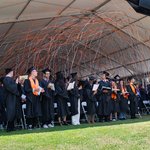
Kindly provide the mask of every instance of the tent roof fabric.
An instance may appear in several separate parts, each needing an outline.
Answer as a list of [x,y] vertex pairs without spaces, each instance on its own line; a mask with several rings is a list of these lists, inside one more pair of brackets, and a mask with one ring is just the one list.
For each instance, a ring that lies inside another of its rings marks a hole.
[[0,7],[0,73],[3,74],[5,67],[13,67],[17,73],[22,74],[31,66],[34,65],[40,69],[44,67],[48,67],[55,72],[59,70],[64,71],[66,75],[73,71],[78,71],[80,76],[86,76],[92,74],[98,74],[105,70],[110,72],[113,75],[118,74],[123,77],[135,74],[149,73],[150,69],[150,17],[136,13],[128,3],[126,0],[50,0],[1,0]]

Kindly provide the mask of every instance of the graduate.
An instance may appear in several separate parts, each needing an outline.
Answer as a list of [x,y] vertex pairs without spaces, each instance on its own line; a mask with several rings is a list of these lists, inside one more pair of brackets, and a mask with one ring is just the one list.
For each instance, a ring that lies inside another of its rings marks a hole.
[[[113,80],[111,81],[112,87],[111,102],[111,110],[110,121],[117,121],[118,119],[118,114],[120,110],[119,105],[119,99],[120,101],[119,96],[119,92],[121,92],[117,90],[119,90],[116,83],[115,84],[115,80]],[[114,118],[113,120],[113,116],[114,114]]]
[[120,80],[120,92],[121,90],[120,97],[120,112],[119,119],[121,120],[125,120],[126,118],[126,114],[128,111],[128,106],[129,108],[128,103],[128,101],[129,93],[128,93],[125,85],[123,80]]
[[95,79],[92,75],[90,78],[89,76],[89,80],[85,86],[85,97],[87,104],[87,109],[88,121],[89,125],[91,123],[95,123],[96,108],[96,103],[97,99],[96,98],[97,90],[95,91],[93,91],[93,87]]
[[78,85],[77,81],[78,77],[77,78],[77,73],[73,73],[72,72],[71,77],[70,83],[74,83],[74,85],[73,89],[70,89],[68,90],[69,98],[71,105],[71,119],[72,125],[79,125],[80,123],[80,97],[78,88],[77,83]]
[[0,80],[0,129],[4,129],[4,128],[6,124],[6,113],[4,105],[4,92],[3,81],[4,77],[1,77]]
[[28,79],[25,80],[24,85],[24,90],[26,97],[26,113],[28,129],[31,130],[37,125],[39,118],[40,117],[42,116],[41,107],[40,94],[44,92],[44,89],[40,87],[39,82],[37,78],[38,73],[37,72],[36,68],[34,67],[30,67],[32,68],[29,68],[27,72],[28,74]]
[[104,71],[102,76],[102,80],[99,83],[98,94],[97,92],[98,107],[97,114],[99,115],[100,121],[101,122],[103,122],[103,118],[107,123],[110,119],[110,115],[111,111],[110,107],[111,105],[110,106],[111,98],[111,84],[109,80],[109,73],[105,71]]
[[47,69],[42,70],[43,76],[43,78],[40,83],[41,87],[46,91],[43,93],[42,94],[42,99],[41,103],[42,109],[42,124],[43,128],[47,128],[54,127],[54,93],[55,91],[54,84],[50,79],[50,73],[51,73],[50,69],[46,68]]
[[129,77],[128,80],[129,84],[126,86],[127,90],[129,93],[130,108],[130,111],[131,119],[135,119],[136,118],[135,114],[136,116],[137,110],[137,97],[136,88],[134,84],[135,84],[135,79],[133,77]]
[[5,71],[6,76],[5,76],[3,80],[4,92],[4,101],[6,110],[7,120],[7,132],[14,131],[15,129],[14,120],[15,122],[16,116],[17,107],[16,109],[17,100],[18,95],[19,97],[18,87],[17,89],[18,80],[18,78],[15,82],[13,78],[14,74],[13,70],[11,68],[7,68]]
[[69,116],[69,112],[67,102],[69,98],[68,95],[65,83],[64,77],[61,71],[60,71],[56,73],[55,89],[55,97],[57,104],[57,109],[58,121],[60,126],[64,125],[68,125],[67,120],[66,122],[67,116],[68,114]]

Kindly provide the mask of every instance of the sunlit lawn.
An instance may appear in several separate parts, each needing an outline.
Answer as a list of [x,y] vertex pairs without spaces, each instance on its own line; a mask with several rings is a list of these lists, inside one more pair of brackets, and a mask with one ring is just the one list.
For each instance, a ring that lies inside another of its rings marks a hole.
[[70,126],[56,127],[52,129],[36,129],[31,131],[25,130],[8,133],[4,131],[0,131],[0,150],[57,150],[101,150],[99,149],[106,150],[120,150],[118,149],[127,150],[150,150],[150,115],[141,119],[122,121],[113,122],[109,123],[99,123],[92,125],[85,124],[78,126]]

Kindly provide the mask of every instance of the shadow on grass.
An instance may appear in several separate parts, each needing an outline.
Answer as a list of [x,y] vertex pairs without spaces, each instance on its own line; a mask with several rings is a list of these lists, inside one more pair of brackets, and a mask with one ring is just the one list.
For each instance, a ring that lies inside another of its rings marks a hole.
[[42,129],[26,130],[20,130],[11,132],[1,131],[0,132],[0,136],[17,135],[29,134],[34,133],[41,133],[62,131],[70,130],[81,129],[89,128],[93,127],[97,127],[110,126],[117,125],[130,124],[139,123],[146,122],[150,121],[150,115],[146,116],[141,117],[143,118],[135,119],[130,119],[122,121],[110,122],[90,124],[83,124],[76,126],[71,125],[67,126],[56,126],[53,128],[46,129],[40,128]]

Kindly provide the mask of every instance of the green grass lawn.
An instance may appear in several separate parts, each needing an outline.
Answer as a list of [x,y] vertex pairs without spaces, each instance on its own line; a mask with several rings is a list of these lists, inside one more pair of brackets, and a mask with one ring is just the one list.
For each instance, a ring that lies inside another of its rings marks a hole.
[[150,150],[150,115],[141,119],[122,121],[113,122],[109,123],[99,123],[92,125],[85,124],[78,126],[72,126],[56,127],[52,129],[38,129],[30,131],[25,130],[8,133],[4,131],[0,131],[0,150],[101,150],[99,149],[106,150],[120,150],[118,149],[125,150]]

